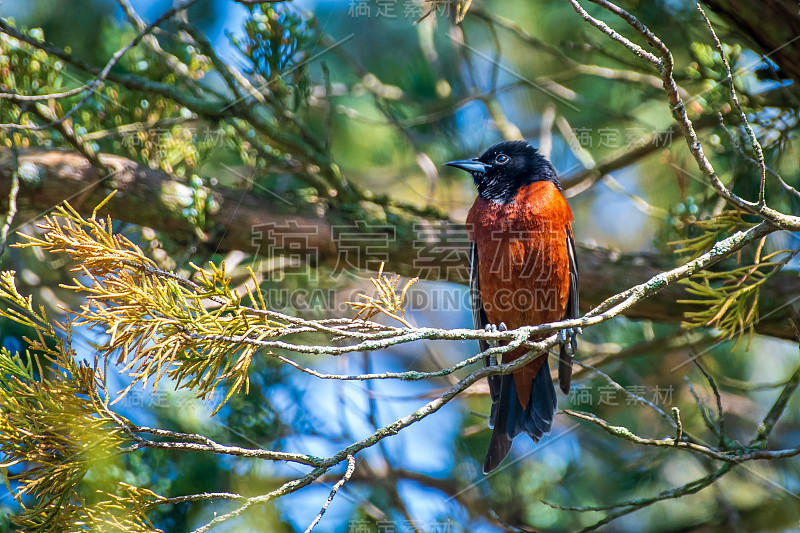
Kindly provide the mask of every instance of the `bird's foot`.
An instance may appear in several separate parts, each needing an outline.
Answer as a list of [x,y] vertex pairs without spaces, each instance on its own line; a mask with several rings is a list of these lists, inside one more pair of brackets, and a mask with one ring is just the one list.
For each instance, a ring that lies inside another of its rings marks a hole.
[[[492,324],[487,324],[485,327],[485,331],[490,332],[498,332],[507,331],[507,328],[504,322],[502,322],[498,325]],[[489,356],[489,361],[491,366],[497,365],[499,360],[494,356]],[[491,341],[487,341],[491,347],[498,347],[498,341],[492,340]]]
[[492,324],[486,324],[485,328],[485,331],[490,332],[500,332],[507,331],[508,329],[504,322],[502,322],[498,325]]
[[571,356],[574,356],[577,350],[577,336],[582,334],[582,328],[578,327],[568,328],[561,329],[558,333],[558,340],[565,348],[566,353]]

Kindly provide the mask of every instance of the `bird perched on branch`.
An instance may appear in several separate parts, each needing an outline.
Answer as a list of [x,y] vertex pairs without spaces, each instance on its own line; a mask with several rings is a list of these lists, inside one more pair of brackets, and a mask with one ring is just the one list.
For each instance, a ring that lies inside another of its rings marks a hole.
[[[477,329],[502,330],[578,317],[578,271],[572,227],[573,218],[553,166],[526,141],[496,143],[478,158],[449,162],[445,164],[471,172],[479,194],[466,219],[470,238],[470,285],[474,323]],[[556,392],[549,370],[548,355],[544,354],[510,375],[497,375],[488,377],[492,406],[489,423],[493,431],[483,468],[485,474],[495,469],[510,450],[513,438],[524,431],[536,442],[550,432],[556,408]],[[559,331],[560,349],[558,372],[560,388],[566,395],[569,391],[576,338],[580,328]],[[508,363],[526,354],[528,349],[521,347],[502,354],[502,363]],[[486,356],[483,363],[488,366],[497,362]],[[480,342],[482,352],[489,348],[488,342]]]

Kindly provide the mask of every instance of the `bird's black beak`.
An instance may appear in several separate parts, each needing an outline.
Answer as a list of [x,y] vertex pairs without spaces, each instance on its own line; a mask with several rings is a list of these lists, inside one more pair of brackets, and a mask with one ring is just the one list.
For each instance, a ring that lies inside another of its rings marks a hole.
[[458,160],[452,161],[445,163],[445,165],[454,167],[470,172],[474,172],[485,173],[492,168],[492,165],[480,162],[476,158],[468,160]]

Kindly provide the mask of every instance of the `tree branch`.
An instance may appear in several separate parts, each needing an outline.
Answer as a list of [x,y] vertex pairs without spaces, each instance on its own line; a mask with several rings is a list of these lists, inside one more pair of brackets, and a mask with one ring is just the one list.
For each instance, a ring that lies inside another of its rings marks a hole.
[[[86,214],[112,190],[118,189],[117,196],[105,208],[112,218],[148,227],[155,227],[176,242],[186,242],[195,230],[184,216],[182,200],[190,191],[182,182],[164,173],[118,156],[100,155],[99,160],[111,171],[101,186],[96,186],[98,179],[96,171],[81,155],[69,152],[21,150],[19,160],[22,176],[20,183],[20,211],[29,217],[46,212],[92,187],[96,187],[77,209]],[[338,224],[353,227],[352,215],[333,209],[320,215],[317,205],[297,201],[289,206],[277,196],[256,189],[249,191],[216,186],[202,189],[214,200],[214,209],[205,215],[210,227],[206,228],[204,247],[221,252],[239,250],[254,254],[278,254],[283,251],[277,245],[271,249],[262,237],[268,227],[294,228],[303,233],[302,249],[292,249],[290,253],[315,255],[322,264],[335,265],[339,256],[332,230]],[[612,295],[619,293],[674,266],[674,260],[656,254],[626,255],[603,249],[581,247],[580,254],[582,270],[580,287],[582,310],[587,311]],[[395,220],[394,240],[388,240],[387,254],[393,269],[404,275],[419,275],[419,269],[413,266],[421,245],[434,249],[443,256],[460,255],[462,263],[432,274],[426,279],[465,282],[466,250],[464,244],[446,240],[446,235],[418,240],[418,229],[434,227],[443,221],[405,212],[400,209],[372,204],[371,213],[381,212]],[[793,312],[792,304],[800,295],[800,278],[782,271],[765,283],[761,290],[761,319],[756,326],[756,332],[793,340],[796,334],[789,319]],[[677,323],[687,307],[676,302],[685,295],[683,288],[670,285],[655,298],[644,299],[624,311],[624,316]],[[16,166],[12,153],[0,149],[0,195],[9,196]],[[354,255],[363,260],[367,258],[366,250],[375,242],[367,239],[356,244],[362,252]],[[374,235],[378,227],[366,227]]]

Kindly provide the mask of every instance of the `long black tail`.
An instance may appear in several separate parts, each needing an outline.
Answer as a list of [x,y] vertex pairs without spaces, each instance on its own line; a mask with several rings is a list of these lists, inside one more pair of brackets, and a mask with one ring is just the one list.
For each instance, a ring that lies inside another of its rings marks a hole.
[[495,469],[509,452],[514,437],[524,431],[536,442],[550,432],[554,418],[557,402],[555,389],[546,355],[545,362],[534,379],[530,399],[527,406],[524,410],[518,399],[513,374],[499,376],[499,394],[493,400],[489,424],[493,428],[493,432],[483,467],[483,472],[488,473]]

